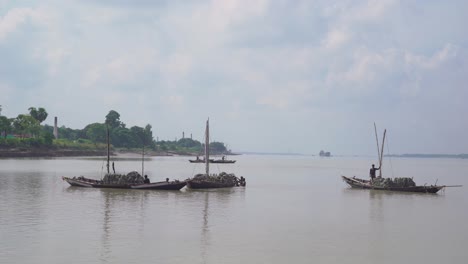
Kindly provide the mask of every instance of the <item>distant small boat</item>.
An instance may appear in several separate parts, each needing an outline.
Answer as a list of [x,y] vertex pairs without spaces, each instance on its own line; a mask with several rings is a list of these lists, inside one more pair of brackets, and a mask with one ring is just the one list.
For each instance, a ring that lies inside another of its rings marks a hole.
[[[197,159],[193,160],[189,160],[190,163],[205,163],[205,160],[203,159]],[[209,160],[211,164],[214,160],[215,159],[209,159]]]
[[322,157],[331,157],[331,153],[330,152],[326,152],[322,150],[319,152],[319,156]]
[[[209,159],[210,164],[211,163],[226,164],[231,164],[236,162],[236,160],[219,159],[215,160],[216,159]],[[205,160],[203,159],[197,159],[193,160],[189,160],[190,163],[205,163]]]
[[227,164],[231,164],[236,162],[236,160],[228,160],[223,157],[222,159],[214,160],[210,160],[210,163],[216,163]]

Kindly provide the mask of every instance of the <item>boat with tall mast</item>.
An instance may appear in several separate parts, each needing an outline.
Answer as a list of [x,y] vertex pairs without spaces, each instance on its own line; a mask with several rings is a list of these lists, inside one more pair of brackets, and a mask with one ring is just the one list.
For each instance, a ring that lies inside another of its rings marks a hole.
[[[107,172],[103,178],[99,180],[87,178],[82,176],[76,177],[62,177],[62,179],[71,185],[76,187],[99,188],[133,189],[148,190],[179,190],[186,186],[186,182],[177,180],[171,181],[167,178],[166,181],[145,183],[145,179],[138,172],[134,171],[127,174],[116,174],[113,164],[113,173],[110,173],[110,149],[109,130],[107,126],[107,160],[106,164]],[[144,148],[143,146],[142,161],[142,175],[144,172]]]
[[204,156],[205,166],[205,174],[197,174],[192,178],[187,180],[187,187],[193,189],[201,189],[224,188],[228,188],[238,186],[245,186],[246,184],[244,176],[239,179],[233,174],[229,174],[224,172],[217,174],[210,175],[209,164],[210,164],[209,153],[210,155],[209,142],[209,118],[206,123],[205,134],[205,143],[204,150],[205,158]]
[[369,180],[362,179],[354,177],[341,176],[346,183],[353,188],[363,189],[384,190],[389,191],[408,192],[431,193],[436,193],[442,189],[446,187],[460,187],[460,185],[454,185],[450,186],[446,185],[429,185],[417,186],[412,178],[405,177],[401,178],[382,178],[382,171],[383,153],[385,141],[386,134],[386,130],[384,130],[381,148],[379,146],[379,142],[375,122],[374,124],[375,132],[377,144],[377,150],[379,161],[379,176],[373,179]]

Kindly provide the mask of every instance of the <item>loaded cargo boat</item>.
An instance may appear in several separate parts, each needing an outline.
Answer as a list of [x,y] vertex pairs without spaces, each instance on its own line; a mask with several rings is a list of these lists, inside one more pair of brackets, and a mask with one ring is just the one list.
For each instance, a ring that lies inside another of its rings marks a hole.
[[[127,174],[116,174],[114,168],[114,173],[110,173],[110,152],[109,131],[107,128],[107,172],[103,178],[99,180],[87,178],[82,176],[76,177],[62,177],[62,179],[71,185],[76,187],[97,188],[106,188],[129,189],[152,190],[179,190],[186,186],[187,182],[178,180],[170,181],[167,177],[165,181],[151,183],[147,176],[144,177],[137,172],[133,171]],[[143,150],[143,155],[142,162],[144,162],[144,147]],[[142,163],[142,175],[144,167]]]
[[[442,189],[446,187],[453,187],[451,186],[442,186],[432,185],[428,186],[424,185],[422,186],[418,186],[410,184],[406,186],[402,185],[395,184],[383,185],[377,184],[378,179],[381,179],[385,181],[392,180],[389,178],[377,178],[372,182],[369,180],[360,179],[355,177],[350,177],[342,176],[342,179],[349,185],[353,188],[367,189],[380,190],[394,191],[405,192],[431,193],[436,193]],[[402,179],[412,179],[410,178],[399,178]]]
[[198,174],[191,178],[186,180],[188,188],[195,189],[202,189],[225,188],[229,188],[237,186],[245,186],[246,182],[244,177],[237,178],[234,174],[222,172],[218,174],[210,174],[209,169],[210,158],[209,160],[209,119],[206,123],[205,136],[205,156],[203,160],[205,161],[205,174]]
[[[428,185],[417,186],[413,179],[408,177],[400,178],[382,178],[382,170],[383,152],[386,134],[386,130],[384,130],[383,138],[382,142],[382,146],[380,149],[377,133],[376,126],[374,122],[375,134],[377,143],[377,147],[379,160],[379,166],[376,170],[372,164],[371,174],[371,180],[367,180],[354,177],[341,176],[346,183],[353,188],[366,189],[389,191],[407,192],[426,193],[436,193],[446,187],[461,187],[461,185],[439,185]],[[379,176],[375,178],[375,171],[379,169]]]

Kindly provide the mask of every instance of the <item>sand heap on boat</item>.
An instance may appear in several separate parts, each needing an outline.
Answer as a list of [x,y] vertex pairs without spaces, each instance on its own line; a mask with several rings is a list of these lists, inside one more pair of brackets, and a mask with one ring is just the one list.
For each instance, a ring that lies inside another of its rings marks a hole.
[[393,178],[395,179],[389,178],[375,178],[372,183],[374,186],[387,188],[390,187],[412,187],[416,186],[416,185],[412,178],[402,177],[400,178]]
[[238,183],[238,178],[232,173],[229,174],[225,172],[221,172],[220,174],[216,175],[211,175],[207,176],[206,174],[198,174],[193,177],[194,180],[200,181],[204,181],[220,183],[229,183],[237,185]]
[[144,182],[144,177],[141,176],[138,172],[134,171],[133,171],[129,173],[125,175],[126,174],[106,174],[103,179],[102,182],[105,184],[143,184]]

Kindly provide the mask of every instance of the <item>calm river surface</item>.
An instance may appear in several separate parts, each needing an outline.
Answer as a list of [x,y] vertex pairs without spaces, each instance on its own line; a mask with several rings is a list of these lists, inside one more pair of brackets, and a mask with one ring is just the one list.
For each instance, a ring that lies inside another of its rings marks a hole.
[[[212,166],[212,172],[226,171],[247,177],[247,187],[204,191],[187,190],[171,191],[94,189],[71,187],[61,180],[62,176],[84,176],[100,178],[105,160],[98,158],[0,159],[0,263],[327,263],[466,263],[468,256],[468,160],[456,159],[410,159],[394,158],[384,164],[384,176],[413,177],[417,184],[463,184],[463,188],[449,188],[435,195],[425,194],[410,194],[351,189],[340,179],[340,175],[367,177],[369,167],[376,159],[370,158],[271,156],[242,155],[235,157],[237,164]],[[155,157],[145,161],[145,172],[152,181],[177,178],[182,180],[204,171],[203,165],[189,163],[186,157]],[[115,160],[116,172],[141,171],[141,162],[137,159]]]

